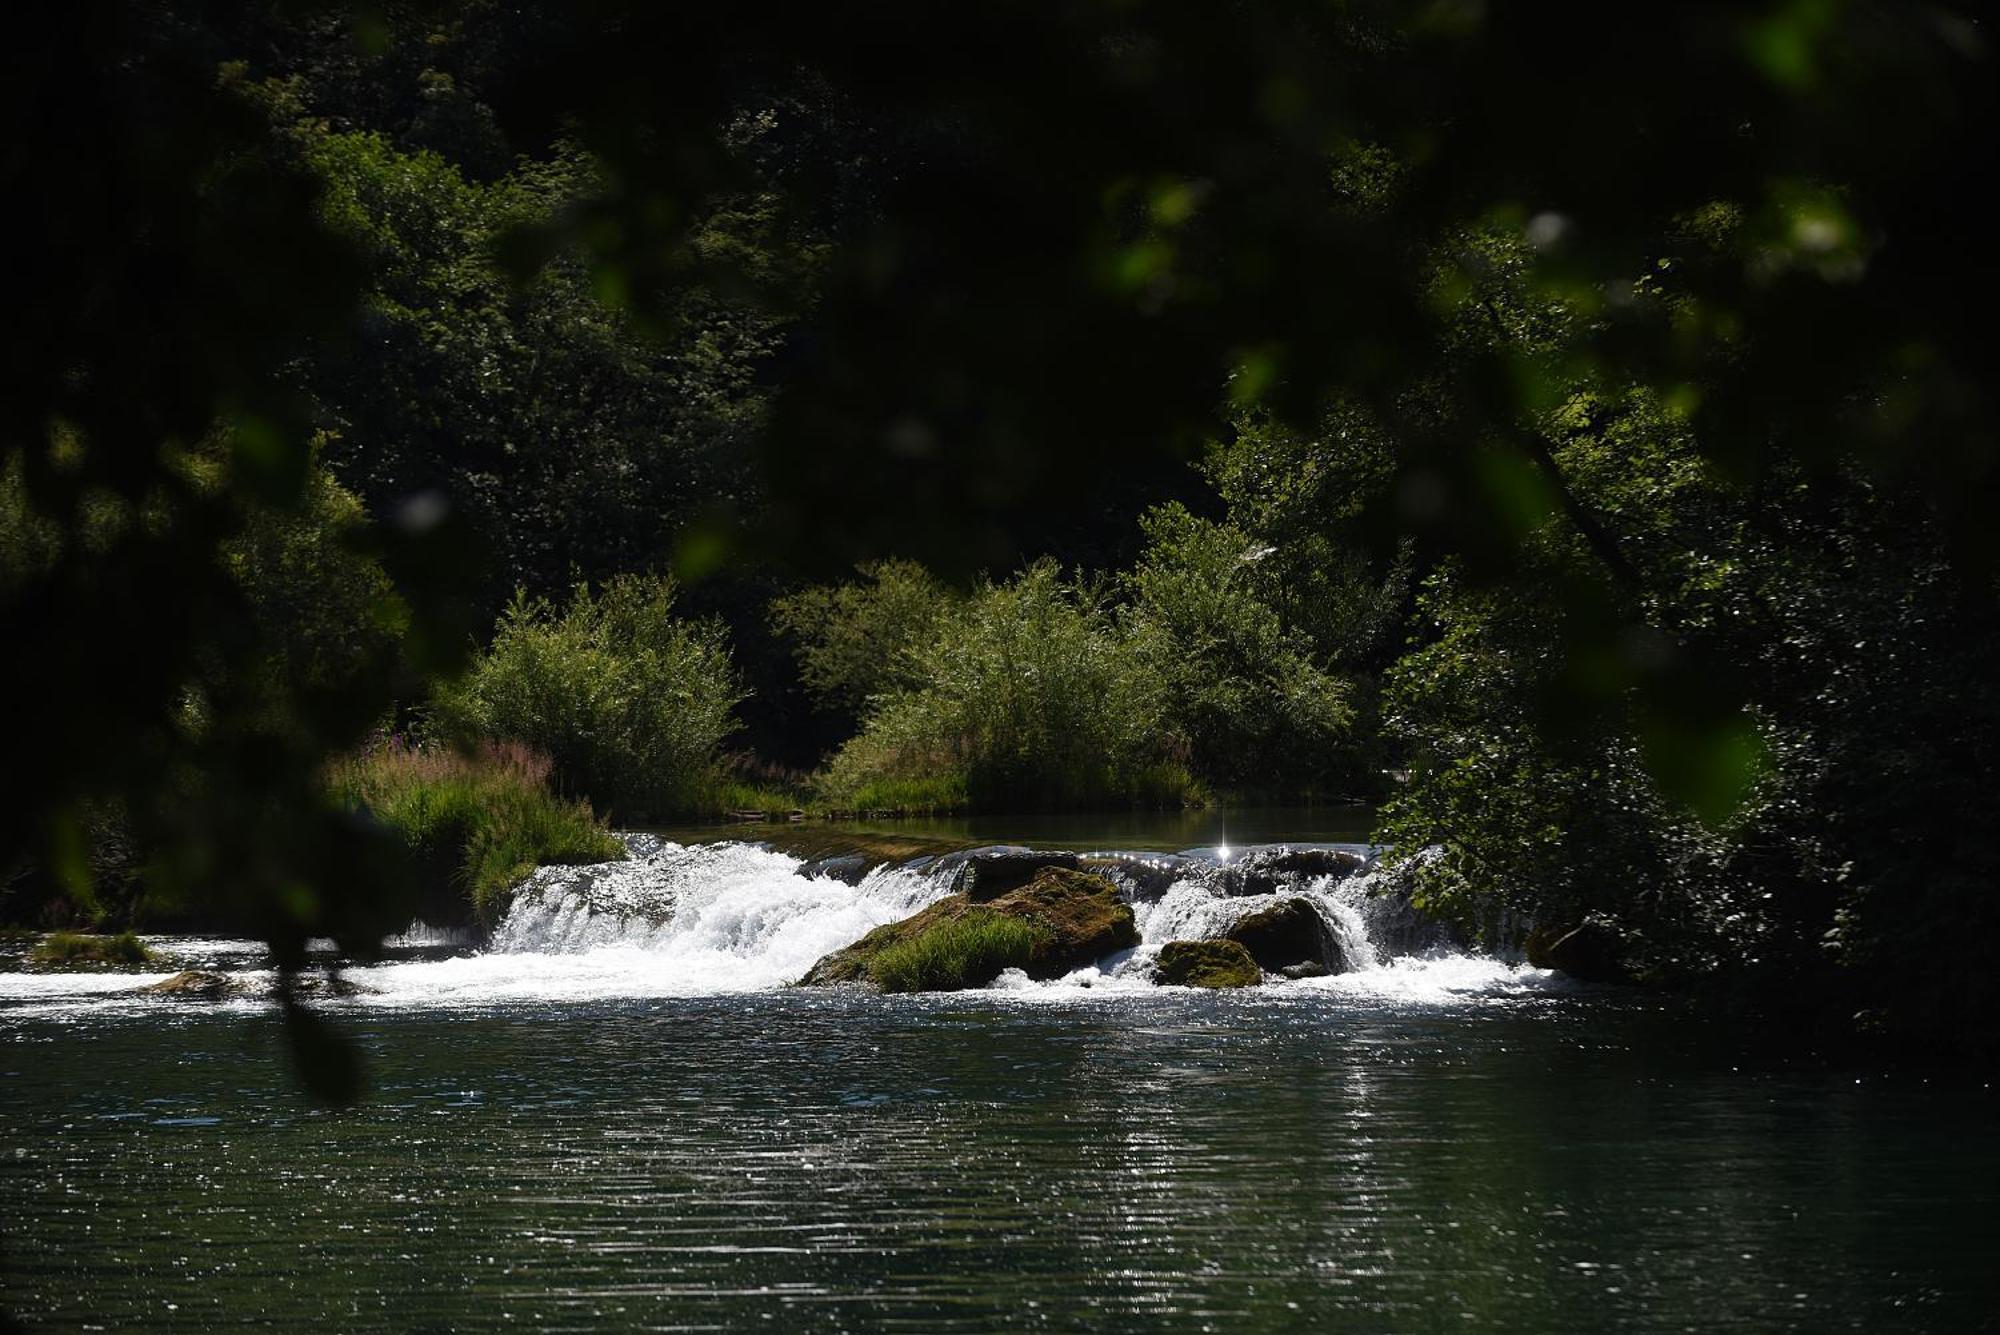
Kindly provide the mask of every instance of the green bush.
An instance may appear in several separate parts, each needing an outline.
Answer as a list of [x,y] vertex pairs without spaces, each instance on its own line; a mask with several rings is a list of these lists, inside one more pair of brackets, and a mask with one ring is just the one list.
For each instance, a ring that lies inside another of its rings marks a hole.
[[937,632],[940,622],[959,600],[922,566],[906,560],[863,565],[859,572],[866,582],[808,588],[775,600],[770,607],[773,626],[793,643],[802,682],[822,707],[859,717],[872,699],[922,684],[920,650]]
[[675,585],[665,577],[624,576],[613,580],[596,595],[579,585],[565,609],[519,593],[501,617],[493,643],[460,681],[439,691],[434,704],[436,721],[449,737],[519,741],[551,757],[558,786],[628,820],[702,811],[718,781],[717,747],[735,726],[731,712],[742,696],[719,625],[674,617]]
[[1230,524],[1209,522],[1174,504],[1156,508],[1143,521],[1149,549],[1124,580],[1133,597],[1126,618],[1135,649],[1163,684],[1166,712],[1190,745],[1192,766],[1206,778],[1238,788],[1357,788],[1366,770],[1354,735],[1353,684],[1324,667],[1307,636],[1287,625],[1273,603],[1274,591],[1263,567],[1273,550]]
[[836,754],[823,783],[830,801],[854,803],[863,795],[907,791],[946,796],[962,789],[966,804],[986,810],[1184,804],[1198,794],[1166,715],[1165,685],[1114,617],[1102,586],[1065,582],[1053,562],[1041,562],[1007,585],[987,585],[941,618],[931,639],[910,649],[915,685],[879,700],[863,731]]
[[910,992],[954,990],[983,985],[1008,968],[1026,968],[1033,961],[1038,943],[1036,931],[1021,919],[983,909],[974,909],[881,951],[868,964],[869,975],[884,992]]
[[149,961],[153,954],[134,932],[127,931],[116,935],[106,935],[65,932],[51,933],[40,941],[30,954],[35,963],[51,965],[104,964],[138,965]]
[[476,919],[490,924],[503,915],[516,886],[539,865],[611,861],[625,857],[624,850],[585,803],[562,800],[549,789],[550,761],[520,745],[492,745],[472,754],[388,744],[334,765],[329,784],[337,800],[368,812],[398,833],[428,870],[452,875],[465,892]]

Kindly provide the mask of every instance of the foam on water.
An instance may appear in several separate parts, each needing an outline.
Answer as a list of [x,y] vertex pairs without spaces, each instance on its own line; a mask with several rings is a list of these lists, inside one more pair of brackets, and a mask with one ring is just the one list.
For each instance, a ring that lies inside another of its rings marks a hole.
[[543,868],[523,887],[485,952],[472,956],[351,970],[365,1004],[408,1005],[682,995],[769,990],[797,980],[815,961],[885,923],[902,919],[948,892],[948,884],[902,868],[880,868],[854,886],[826,877],[800,875],[798,858],[737,843],[686,846],[640,835],[625,837],[631,856],[627,861],[586,868]]
[[[440,958],[400,960],[345,971],[359,991],[346,1004],[365,1007],[432,1007],[771,991],[795,981],[821,957],[950,893],[950,873],[880,867],[853,886],[826,876],[802,875],[799,859],[752,845],[729,843],[685,846],[645,835],[625,835],[629,859],[595,866],[542,868],[524,885],[485,950]],[[1401,1004],[1457,1004],[1473,998],[1514,996],[1564,987],[1559,976],[1455,949],[1385,886],[1376,870],[1306,878],[1264,895],[1227,895],[1202,872],[1204,850],[1195,850],[1162,894],[1132,897],[1142,943],[1056,981],[1036,981],[1010,970],[991,989],[1033,1000],[1154,993],[1153,960],[1167,941],[1221,936],[1240,918],[1294,896],[1310,899],[1350,969],[1328,978],[1267,982],[1260,995],[1332,996]],[[232,1005],[258,1007],[270,981],[256,943],[167,938],[158,947],[160,973],[0,972],[0,1004],[13,1014],[69,1007],[160,1006],[135,990],[187,967],[222,968],[250,986]],[[392,947],[450,949],[463,938],[415,924]]]

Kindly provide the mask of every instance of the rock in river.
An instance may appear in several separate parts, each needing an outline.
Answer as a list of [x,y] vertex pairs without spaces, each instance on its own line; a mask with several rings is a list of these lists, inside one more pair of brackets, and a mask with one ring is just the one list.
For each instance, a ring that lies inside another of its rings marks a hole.
[[1366,859],[1351,849],[1280,845],[1246,851],[1234,862],[1222,868],[1215,878],[1215,886],[1219,893],[1231,895],[1258,895],[1274,893],[1322,877],[1344,878],[1367,866]]
[[1131,911],[1108,879],[1058,866],[1043,866],[1026,884],[976,904],[968,894],[954,894],[901,921],[879,927],[854,944],[820,959],[800,982],[805,985],[863,982],[890,990],[951,990],[983,986],[1008,968],[1020,968],[1033,978],[1055,978],[1139,942],[1139,935]]
[[941,865],[960,868],[954,888],[975,902],[987,902],[1027,884],[1046,868],[1079,869],[1079,856],[1073,852],[1031,850],[1024,847],[1002,845],[978,848],[948,856]]
[[1262,983],[1262,972],[1243,946],[1230,940],[1171,941],[1162,947],[1156,961],[1155,978],[1160,984],[1222,989],[1247,987]]
[[1224,935],[1242,946],[1261,967],[1276,973],[1299,963],[1316,963],[1322,973],[1344,970],[1347,964],[1313,904],[1303,897],[1293,896],[1239,918]]
[[1585,982],[1629,983],[1631,978],[1622,960],[1623,944],[1615,930],[1599,923],[1587,922],[1565,929],[1538,929],[1530,934],[1525,944],[1529,962],[1536,967],[1561,971]]
[[242,983],[224,974],[205,970],[185,970],[161,981],[136,990],[143,993],[192,1000],[217,1000],[245,994],[247,990]]

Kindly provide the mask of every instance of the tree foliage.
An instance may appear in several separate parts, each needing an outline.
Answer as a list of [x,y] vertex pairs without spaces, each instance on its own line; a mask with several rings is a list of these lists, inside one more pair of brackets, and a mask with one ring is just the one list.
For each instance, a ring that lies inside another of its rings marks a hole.
[[[373,870],[383,842],[324,803],[322,764],[455,662],[506,592],[672,564],[687,576],[779,554],[820,572],[900,553],[948,574],[1006,569],[1164,498],[1208,445],[1225,512],[1144,558],[1157,623],[1209,655],[1349,681],[1359,719],[1392,655],[1405,574],[1424,588],[1423,637],[1390,688],[1419,776],[1393,828],[1446,849],[1436,890],[1611,915],[1645,936],[1662,969],[1773,960],[1874,1007],[1867,970],[1908,983],[1918,1014],[1992,1009],[1955,950],[1992,896],[1979,795],[1990,788],[1996,453],[1988,330],[1995,264],[1976,170],[1996,120],[1992,52],[1970,6],[1681,4],[1633,17],[1606,5],[919,6],[665,5],[208,6],[87,0],[25,14],[6,56],[6,105],[21,133],[0,169],[31,230],[8,337],[0,473],[16,491],[0,541],[4,698],[25,702],[0,803],[0,861],[85,883],[88,813],[123,805],[176,874],[267,932],[287,978],[318,934],[363,954],[402,915]],[[1265,700],[1148,673],[1105,597],[1037,568],[974,596],[863,732],[882,766],[944,749],[993,790],[1044,801],[1131,791],[1184,740],[1157,730],[1175,694],[1210,727],[1259,734]],[[378,562],[404,618],[395,653],[360,671],[245,593],[288,559],[258,528],[312,511],[314,441],[370,519],[327,547]],[[1225,559],[1240,537],[1275,576],[1255,597],[1188,619],[1197,589],[1171,572]]]
[[861,566],[862,581],[806,587],[771,602],[772,624],[793,643],[803,683],[821,705],[854,719],[860,717],[875,698],[918,685],[921,656],[958,600],[949,588],[920,565],[907,561],[887,561]]
[[1132,601],[1125,620],[1134,652],[1165,689],[1163,715],[1189,743],[1191,767],[1205,779],[1223,788],[1295,794],[1323,783],[1343,784],[1342,795],[1365,791],[1370,776],[1355,772],[1353,684],[1334,674],[1316,653],[1310,636],[1287,625],[1273,603],[1283,595],[1265,565],[1276,553],[1232,525],[1200,519],[1177,504],[1145,516],[1148,551],[1126,578]]
[[1179,740],[1170,730],[1166,687],[1121,625],[1103,584],[1065,580],[1053,562],[1040,562],[1006,584],[983,583],[966,602],[942,615],[934,635],[909,650],[912,685],[877,700],[861,732],[833,758],[827,782],[833,796],[853,800],[888,781],[949,776],[966,802],[991,811],[1180,804],[1192,791]]
[[564,607],[519,592],[500,619],[491,645],[477,657],[463,680],[442,687],[433,704],[440,729],[457,738],[521,742],[553,759],[557,784],[572,794],[584,795],[627,821],[697,811],[714,778],[718,747],[735,726],[730,712],[741,697],[722,629],[712,622],[683,620],[675,615],[676,587],[667,577],[620,576],[596,593],[579,584]]

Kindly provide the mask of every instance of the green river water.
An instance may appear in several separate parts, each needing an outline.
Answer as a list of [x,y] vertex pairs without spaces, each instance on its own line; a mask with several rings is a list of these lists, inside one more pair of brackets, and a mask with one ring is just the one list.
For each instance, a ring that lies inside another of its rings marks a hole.
[[[689,864],[721,890],[685,901],[671,931],[578,940],[541,920],[479,955],[411,959],[360,974],[372,992],[328,1007],[367,1054],[369,1096],[352,1111],[318,1109],[295,1088],[275,1017],[256,1001],[214,1006],[110,998],[113,979],[0,971],[0,1307],[29,1331],[381,1330],[1120,1331],[1971,1331],[2000,1329],[2000,1115],[1987,1086],[1760,1059],[1742,1034],[1641,997],[1462,955],[1401,961],[1358,975],[1215,996],[1105,973],[1060,984],[907,999],[782,987],[822,947],[897,912],[846,886],[808,885],[765,853]],[[250,946],[183,941],[175,962],[253,968]]]

